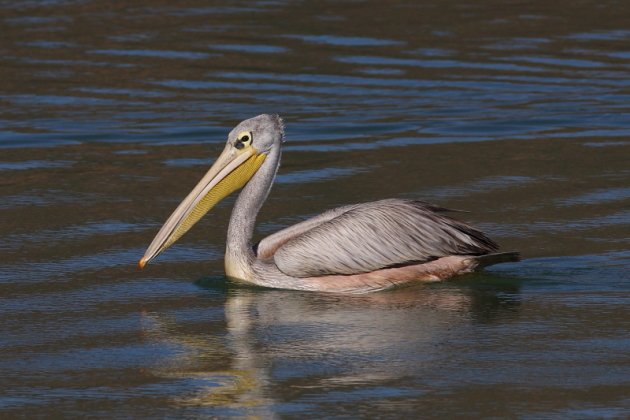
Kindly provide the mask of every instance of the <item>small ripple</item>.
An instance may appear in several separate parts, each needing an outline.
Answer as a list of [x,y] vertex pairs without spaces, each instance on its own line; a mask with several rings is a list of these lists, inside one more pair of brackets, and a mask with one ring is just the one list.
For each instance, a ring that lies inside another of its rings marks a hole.
[[367,142],[353,142],[346,140],[342,142],[315,143],[301,144],[289,144],[283,148],[289,151],[312,152],[345,152],[369,150],[373,150],[392,147],[404,147],[413,145],[428,144],[460,143],[471,142],[490,141],[496,139],[492,137],[477,135],[453,137],[448,136],[404,137],[405,136]]
[[209,159],[201,158],[177,158],[175,159],[168,159],[162,162],[168,166],[179,167],[202,166],[200,165],[208,166],[213,162]]
[[595,204],[625,200],[630,198],[630,188],[620,187],[622,188],[613,188],[599,189],[574,197],[557,200],[557,204],[568,206],[584,204]]
[[591,49],[583,48],[568,48],[563,51],[568,53],[572,53],[581,55],[594,56],[601,56],[618,59],[626,60],[630,59],[630,51],[607,51]]
[[[72,370],[87,371],[91,369],[116,369],[146,366],[148,360],[154,360],[162,358],[172,357],[176,350],[165,342],[159,347],[150,342],[138,344],[130,344],[114,346],[101,346],[93,348],[66,349],[61,353],[27,355],[17,358],[8,358],[0,362],[0,366],[5,373],[17,373],[22,374],[47,372],[48,373]],[[48,389],[47,393],[64,393],[64,388]],[[76,395],[77,389],[72,389],[69,395]]]
[[241,52],[245,53],[264,54],[275,54],[287,52],[290,50],[285,47],[269,45],[241,44],[222,44],[220,45],[211,45],[208,47],[214,50],[227,51]]
[[119,155],[142,155],[147,154],[147,151],[146,150],[134,149],[131,149],[127,150],[123,150],[115,151],[114,154]]
[[589,142],[581,143],[585,146],[590,147],[597,147],[595,148],[604,147],[609,147],[614,146],[612,147],[621,146],[630,146],[630,142],[628,141],[600,141],[598,142]]
[[523,224],[502,224],[499,226],[494,226],[486,222],[487,229],[505,233],[510,236],[533,237],[537,236],[541,232],[549,233],[552,232],[576,232],[610,227],[627,225],[630,218],[630,211],[626,210],[611,214],[589,218],[560,220],[558,221],[536,221]]
[[[402,79],[398,78],[362,77],[358,76],[336,75],[312,74],[261,73],[253,72],[220,72],[211,74],[217,77],[226,79],[241,80],[245,79],[254,81],[261,80],[283,81],[292,84],[298,82],[307,85],[364,86],[383,87],[418,88],[427,88],[436,86],[447,87],[448,82],[421,80],[409,78]],[[387,73],[394,72],[399,75],[400,70],[392,68],[374,68],[371,70],[383,70]]]
[[37,243],[49,247],[65,241],[74,241],[84,240],[96,236],[142,231],[155,226],[155,224],[149,223],[132,223],[115,220],[106,220],[97,222],[90,222],[80,225],[75,225],[58,229],[47,229],[25,234],[10,234],[5,236],[0,246],[0,250],[14,250],[26,245]]
[[[76,273],[92,273],[107,269],[119,267],[135,267],[139,258],[144,254],[145,248],[114,248],[93,254],[74,256],[64,259],[50,261],[30,262],[0,266],[0,284],[33,284],[54,280],[60,282],[74,282]],[[223,258],[223,251],[217,247],[207,244],[192,246],[185,246],[181,244],[174,246],[166,253],[159,256],[155,261],[168,262],[184,262],[216,260]]]
[[361,68],[363,69],[359,69],[359,72],[364,74],[371,75],[402,75],[406,73],[403,70],[394,68]]
[[[90,337],[130,333],[138,329],[138,321],[136,313],[127,316],[99,317],[84,318],[71,316],[52,319],[46,318],[37,320],[38,330],[34,335],[31,325],[26,325],[17,318],[3,319],[3,325],[8,326],[12,323],[17,325],[11,325],[12,335],[0,337],[0,343],[4,348],[13,347],[35,346],[60,342],[79,337]],[[16,299],[7,299],[11,312],[7,310],[7,314],[18,312],[20,317],[28,316],[32,312],[40,313],[40,306],[42,302],[47,301],[41,312],[48,312],[46,308],[55,308],[53,312],[60,312],[60,308],[65,307],[65,312],[72,309],[83,311],[89,310],[94,306],[101,304],[96,299],[92,300],[90,305],[81,305],[82,299],[76,292],[64,293],[62,300],[55,294],[40,295],[36,296],[32,295],[26,298],[26,302],[15,305]],[[70,302],[72,307],[66,307]]]
[[[513,136],[512,139],[520,139],[524,140],[545,138],[549,139],[556,138],[565,138],[569,137],[574,138],[580,138],[591,137],[595,138],[610,137],[623,137],[630,136],[630,124],[628,127],[624,127],[605,129],[577,129],[580,131],[569,131],[563,130],[559,132],[544,133],[543,135],[534,133],[534,135],[529,134],[525,135]],[[619,121],[623,123],[623,117]]]
[[17,45],[40,48],[49,49],[72,48],[77,46],[76,43],[56,41],[50,41],[40,40],[40,41],[18,42]]
[[308,43],[329,45],[334,46],[361,47],[371,47],[401,45],[405,43],[399,41],[386,39],[365,37],[353,37],[329,35],[303,35],[297,34],[295,35],[283,35],[284,38],[298,39]]
[[[14,57],[13,59],[16,61],[32,64],[38,64],[56,66],[88,66],[103,67],[126,68],[131,68],[136,66],[130,63],[115,63],[100,61],[77,60],[55,59],[41,59],[26,57]],[[8,59],[13,57],[4,57]]]
[[77,161],[67,161],[61,160],[55,161],[33,160],[28,161],[14,162],[0,162],[0,171],[5,170],[23,170],[40,169],[44,169],[66,167],[72,166]]
[[219,6],[197,7],[179,8],[181,7],[155,7],[149,8],[150,11],[164,15],[177,16],[197,16],[221,14],[253,13],[262,13],[268,10],[263,7],[253,7],[249,4],[246,6]]
[[22,16],[18,17],[5,18],[4,22],[10,25],[21,26],[38,26],[46,24],[55,23],[68,23],[72,21],[72,18],[67,16]]
[[[5,131],[0,131],[0,148],[14,148],[37,147],[45,148],[46,147],[53,147],[63,145],[74,145],[82,143],[82,139],[76,138],[68,138],[73,137],[67,134],[53,133],[37,133],[37,134],[17,132],[15,131],[7,130]],[[5,207],[1,201],[0,203],[0,209]]]
[[126,265],[131,267],[137,264],[135,256],[142,255],[143,250],[138,248],[134,249],[113,249],[93,254],[72,256],[68,258],[53,261],[31,262],[22,263],[0,266],[0,284],[30,284],[48,281],[54,279],[64,280],[65,282],[74,281],[73,275],[79,272],[94,272],[108,268]]
[[[242,373],[229,374],[223,371],[203,373],[196,376],[186,373],[184,378],[170,378],[164,381],[156,381],[139,385],[117,386],[96,386],[64,387],[57,385],[53,388],[46,386],[13,387],[11,396],[0,396],[0,407],[7,409],[19,408],[32,409],[69,400],[76,401],[90,401],[90,403],[106,406],[113,404],[125,404],[128,400],[130,406],[139,398],[150,400],[176,401],[178,405],[203,407],[201,418],[223,418],[234,417],[275,418],[264,411],[262,415],[255,415],[258,411],[257,407],[246,404],[244,408],[228,408],[212,404],[213,408],[209,410],[206,399],[193,397],[179,399],[173,396],[194,395],[201,390],[212,392],[219,390],[218,395],[225,395],[224,389],[233,389],[236,384],[240,384],[250,379],[244,379]],[[159,360],[171,360],[178,355],[178,347],[171,346],[172,351],[167,353],[152,351],[149,345],[145,345],[142,353],[146,359],[144,363],[138,361],[137,367],[146,368],[147,364],[164,369]],[[82,373],[91,374],[91,369],[97,369],[94,365],[88,366],[82,358],[81,365]],[[119,366],[107,366],[108,369],[131,367],[120,362]],[[53,365],[53,373],[60,376],[62,372]],[[120,350],[115,349],[116,354],[124,357]],[[134,359],[138,357],[137,353],[133,355]],[[100,355],[93,351],[94,356]],[[217,413],[212,416],[207,413]],[[105,360],[111,361],[111,357]]]
[[518,37],[503,41],[497,42],[483,46],[481,47],[485,49],[498,50],[519,50],[538,49],[542,45],[549,43],[551,39],[545,38],[537,38]]
[[352,167],[331,167],[321,169],[296,171],[283,174],[278,174],[276,177],[276,183],[281,184],[297,184],[317,182],[330,181],[342,177],[346,177],[368,171],[368,168]]
[[[3,297],[3,305],[0,309],[0,315],[20,324],[22,329],[28,328],[19,322],[25,317],[34,314],[62,313],[71,318],[71,322],[63,318],[62,324],[76,323],[84,328],[68,328],[69,325],[57,325],[65,330],[68,337],[79,334],[88,334],[91,328],[72,315],[77,312],[92,311],[107,305],[146,301],[155,301],[169,298],[184,299],[198,294],[198,289],[193,283],[184,281],[155,277],[134,281],[127,281],[115,284],[107,283],[73,289],[43,293],[35,293],[21,294],[14,297]],[[17,340],[15,336],[2,340],[13,345],[24,345],[25,339]],[[43,333],[41,337],[26,340],[36,344],[42,341],[54,338]],[[60,318],[53,318],[50,323],[56,325]],[[44,331],[54,330],[51,326]],[[92,321],[99,318],[91,317]],[[19,329],[18,325],[13,329]],[[138,310],[134,307],[132,311]],[[49,322],[45,320],[40,322]]]
[[133,97],[143,97],[150,98],[154,97],[158,98],[169,97],[174,96],[167,92],[163,92],[151,90],[135,89],[126,89],[104,88],[82,87],[80,88],[72,89],[75,91],[93,94],[114,95],[121,95]]
[[219,24],[202,24],[204,25],[186,27],[181,29],[182,32],[205,33],[220,33],[237,31],[241,29],[241,26],[229,24],[217,25]]
[[630,51],[623,51],[621,52],[615,52],[607,53],[606,55],[613,58],[617,58],[625,60],[630,60]]
[[402,66],[408,66],[426,68],[435,68],[442,69],[451,68],[478,69],[500,71],[543,72],[545,69],[539,67],[525,66],[517,64],[493,63],[468,62],[452,60],[427,60],[403,58],[394,58],[375,56],[339,56],[334,60],[344,63],[364,65],[379,65]]
[[604,63],[592,60],[560,58],[547,56],[512,56],[510,57],[504,57],[497,59],[503,61],[518,62],[522,62],[547,65],[558,66],[581,68],[600,68],[606,66]]
[[[42,105],[42,104],[60,106],[70,105],[91,106],[111,106],[119,104],[121,102],[113,100],[100,98],[60,95],[38,95],[23,94],[19,95],[2,96],[2,98],[12,103],[22,105],[27,105],[31,104]],[[139,105],[139,103],[134,104]]]
[[439,121],[427,122],[420,132],[423,135],[433,135],[445,138],[456,136],[466,137],[487,136],[515,137],[520,134],[537,135],[555,125],[562,125],[565,121],[561,120],[557,117],[542,117],[537,117],[517,119],[515,118],[505,120],[487,119],[480,118],[471,121],[465,120],[455,122],[451,121]]
[[136,50],[103,49],[101,50],[92,50],[87,53],[94,54],[116,56],[126,56],[149,57],[176,59],[189,59],[193,60],[204,59],[214,56],[218,56],[219,55],[200,52],[181,51],[161,50],[147,50],[149,49]]
[[2,202],[0,202],[0,209],[9,209],[19,207],[35,205],[37,206],[81,203],[81,204],[106,201],[112,202],[114,201],[123,202],[128,200],[120,198],[116,199],[93,193],[90,194],[86,193],[82,194],[74,193],[70,193],[64,190],[56,190],[52,189],[42,190],[35,189],[23,194],[8,196],[4,196]]
[[413,53],[411,54],[416,54],[427,57],[446,57],[455,55],[455,51],[449,49],[439,48],[421,48],[409,52]]
[[514,75],[501,75],[493,77],[493,80],[505,81],[511,84],[522,84],[530,89],[534,89],[539,92],[553,92],[560,88],[568,88],[566,92],[571,92],[569,89],[579,84],[581,94],[592,92],[601,94],[602,90],[601,87],[611,88],[613,89],[617,88],[621,85],[630,84],[630,82],[626,82],[622,80],[599,78],[595,80],[591,78],[585,78],[581,79],[577,78],[550,76]]
[[[563,408],[552,409],[545,413],[540,413],[530,416],[530,418],[542,417],[555,418],[568,418],[597,419],[610,419],[623,418],[627,417],[629,411],[627,407],[628,398],[612,403],[603,403],[583,402],[575,403]],[[614,404],[620,405],[618,407],[612,406]]]
[[[628,301],[626,293],[630,270],[630,251],[623,250],[599,254],[589,254],[574,256],[528,258],[517,263],[519,275],[525,278],[538,279],[546,281],[543,292],[547,296],[555,289],[569,290],[573,293],[580,291],[593,289],[602,292],[612,292],[622,294],[623,300],[613,296],[611,303],[622,303],[626,306]],[[498,272],[515,270],[511,264],[493,266],[492,271]],[[594,281],[594,278],[608,280],[604,282]]]
[[576,33],[567,36],[564,38],[568,39],[584,41],[620,41],[627,40],[630,36],[630,30],[625,29],[621,30],[597,31]]
[[[419,94],[415,91],[409,91],[401,89],[383,88],[378,88],[354,87],[350,85],[327,86],[323,85],[298,85],[291,83],[269,82],[254,81],[248,82],[242,81],[209,81],[177,80],[170,79],[150,83],[168,88],[185,89],[194,91],[205,90],[220,90],[224,89],[233,92],[238,91],[247,92],[250,96],[253,92],[259,94],[273,92],[275,96],[280,92],[288,92],[306,94],[308,93],[328,97],[333,96],[338,97],[351,96],[369,96],[373,97],[377,96],[386,97],[410,97],[417,98]],[[267,102],[269,95],[265,96]]]
[[449,187],[430,189],[422,194],[441,199],[463,196],[467,196],[471,194],[488,192],[505,189],[510,189],[519,186],[528,185],[540,181],[536,178],[525,176],[499,176],[483,178],[472,182],[463,186],[455,187]]
[[147,41],[155,38],[156,34],[155,33],[137,32],[136,33],[108,35],[107,39],[118,42],[130,42],[134,43],[138,42]]

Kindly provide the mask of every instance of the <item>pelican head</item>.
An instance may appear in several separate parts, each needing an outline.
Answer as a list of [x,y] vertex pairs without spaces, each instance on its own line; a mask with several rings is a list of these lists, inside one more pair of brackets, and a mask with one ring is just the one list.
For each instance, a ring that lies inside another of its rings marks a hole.
[[284,138],[284,127],[281,118],[277,115],[264,114],[241,122],[229,133],[224,150],[209,170],[171,215],[156,236],[139,262],[139,267],[142,268],[150,261],[173,244],[180,238],[211,209],[224,198],[243,187],[257,172],[273,148],[279,148]]

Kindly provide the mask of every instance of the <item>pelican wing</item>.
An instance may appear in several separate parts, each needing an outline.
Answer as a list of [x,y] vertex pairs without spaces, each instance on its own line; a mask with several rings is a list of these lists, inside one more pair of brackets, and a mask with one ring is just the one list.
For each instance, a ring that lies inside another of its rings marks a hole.
[[390,199],[343,207],[326,213],[310,227],[307,220],[302,227],[291,232],[290,227],[280,241],[282,235],[269,242],[267,250],[276,247],[273,259],[279,269],[286,274],[295,277],[309,277],[338,274],[347,275],[373,271],[382,268],[414,263],[427,262],[447,255],[480,255],[496,251],[499,246],[481,232],[466,224],[438,213],[444,209],[419,201],[395,199]]
[[273,256],[278,249],[286,243],[294,238],[298,237],[308,231],[339,216],[357,206],[358,205],[349,205],[341,207],[335,208],[286,228],[266,237],[255,246],[257,258],[265,259]]

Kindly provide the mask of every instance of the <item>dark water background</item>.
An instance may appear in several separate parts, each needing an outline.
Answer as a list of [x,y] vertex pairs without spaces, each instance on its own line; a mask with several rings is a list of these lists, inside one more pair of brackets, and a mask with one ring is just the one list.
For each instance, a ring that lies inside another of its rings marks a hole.
[[[318,1],[188,2],[1,1],[0,13],[0,416],[193,417],[342,417],[346,416],[627,418],[630,414],[630,9],[624,1]],[[286,119],[288,140],[278,181],[259,218],[258,237],[334,206],[387,197],[413,197],[472,212],[462,216],[486,230],[508,250],[519,249],[526,260],[448,282],[358,297],[241,288],[224,282],[222,256],[232,198],[218,207],[179,243],[141,273],[135,264],[163,221],[208,168],[234,123],[264,112],[279,112]]]

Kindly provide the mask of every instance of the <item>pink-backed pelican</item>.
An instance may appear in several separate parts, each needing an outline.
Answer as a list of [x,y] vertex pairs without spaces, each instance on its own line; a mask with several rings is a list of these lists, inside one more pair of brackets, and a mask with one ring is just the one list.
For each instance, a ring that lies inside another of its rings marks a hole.
[[389,199],[339,207],[270,235],[254,246],[251,242],[257,215],[271,188],[280,163],[284,131],[283,121],[279,116],[263,114],[240,123],[229,133],[225,149],[210,169],[163,225],[138,264],[141,268],[176,241],[222,199],[241,188],[230,218],[225,256],[225,273],[234,280],[271,288],[350,293],[361,293],[384,289],[414,281],[438,281],[500,262],[518,260],[518,252],[497,253],[498,245],[479,230],[442,214],[446,209],[417,200]]

